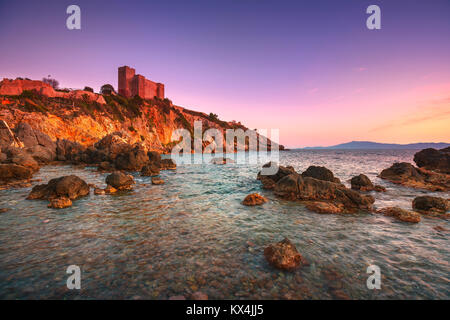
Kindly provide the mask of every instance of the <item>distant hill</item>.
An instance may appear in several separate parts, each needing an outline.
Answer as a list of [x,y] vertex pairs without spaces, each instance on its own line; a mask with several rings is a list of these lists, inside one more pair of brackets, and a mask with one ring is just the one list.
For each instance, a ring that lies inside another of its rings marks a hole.
[[354,141],[346,143],[325,147],[306,147],[302,149],[417,149],[419,150],[429,148],[440,149],[445,148],[450,146],[450,144],[441,142],[442,143],[423,143],[401,144],[395,144],[379,143],[367,141]]

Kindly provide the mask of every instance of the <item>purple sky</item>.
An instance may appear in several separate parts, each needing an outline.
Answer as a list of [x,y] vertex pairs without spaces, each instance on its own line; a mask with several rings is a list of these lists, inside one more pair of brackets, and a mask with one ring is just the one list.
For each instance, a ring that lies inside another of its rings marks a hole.
[[[254,0],[112,1],[6,1],[0,0],[0,78],[28,77],[36,80],[49,75],[59,80],[62,87],[80,88],[91,86],[97,91],[102,84],[110,83],[117,88],[117,66],[129,65],[148,78],[166,85],[166,94],[175,104],[200,111],[217,113],[222,120],[240,120],[251,128],[280,128],[280,142],[290,147],[336,144],[353,140],[367,140],[397,143],[424,141],[450,141],[450,0],[414,1],[317,0],[313,1]],[[80,31],[66,30],[66,7],[75,3],[81,7],[82,27]],[[366,27],[366,7],[374,3],[381,7],[382,29],[370,31]]]

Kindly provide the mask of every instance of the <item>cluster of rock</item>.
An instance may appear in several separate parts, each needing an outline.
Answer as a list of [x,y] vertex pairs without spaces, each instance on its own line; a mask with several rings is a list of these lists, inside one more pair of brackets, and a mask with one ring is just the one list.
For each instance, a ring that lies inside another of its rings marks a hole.
[[[259,172],[257,179],[261,181],[264,189],[273,189],[275,195],[288,200],[295,200],[300,201],[307,205],[309,209],[321,213],[352,213],[361,210],[371,210],[375,199],[369,195],[364,195],[341,184],[339,179],[335,177],[331,171],[324,167],[310,167],[302,174],[298,173],[291,167],[278,166],[278,170],[276,174],[270,175],[263,175]],[[272,163],[267,163],[263,167],[275,166]]]
[[[43,165],[57,161],[73,164],[83,164],[93,166],[97,166],[100,171],[112,172],[117,170],[130,171],[140,171],[143,176],[157,176],[161,170],[176,170],[176,164],[170,159],[162,159],[159,153],[152,151],[147,151],[139,144],[129,145],[119,132],[109,134],[90,147],[85,147],[78,143],[63,139],[52,141],[49,136],[38,130],[33,129],[28,123],[20,123],[14,130],[10,129],[6,122],[2,120],[0,124],[0,185],[14,186],[15,184],[22,185],[30,180],[35,172]],[[155,179],[155,184],[161,184],[161,180]]]
[[406,162],[394,163],[391,167],[384,170],[380,173],[379,177],[387,180],[396,184],[400,184],[409,187],[424,189],[432,191],[450,191],[450,147],[439,150],[431,148],[425,149],[418,152],[414,155],[414,160],[418,167]]
[[378,185],[374,185],[371,181],[366,175],[362,174],[356,176],[351,179],[351,189],[361,191],[366,191],[364,192],[371,191],[384,192],[387,190],[382,186]]

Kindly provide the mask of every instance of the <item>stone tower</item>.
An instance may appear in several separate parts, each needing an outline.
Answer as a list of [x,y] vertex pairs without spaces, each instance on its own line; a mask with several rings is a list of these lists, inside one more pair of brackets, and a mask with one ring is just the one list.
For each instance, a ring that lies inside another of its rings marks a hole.
[[133,97],[137,95],[144,99],[151,99],[155,97],[162,99],[164,99],[164,84],[160,83],[156,83],[152,81],[147,79],[143,76],[135,73],[135,69],[131,68],[127,66],[123,66],[118,68],[118,93],[123,96],[128,98]]

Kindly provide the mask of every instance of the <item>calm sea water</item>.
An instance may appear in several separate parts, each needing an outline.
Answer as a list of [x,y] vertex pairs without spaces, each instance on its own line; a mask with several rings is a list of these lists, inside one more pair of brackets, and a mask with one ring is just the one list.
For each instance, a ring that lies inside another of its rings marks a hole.
[[[29,201],[25,199],[31,188],[0,191],[0,207],[11,209],[0,214],[0,299],[98,299],[165,299],[177,295],[189,296],[194,291],[206,292],[210,299],[333,299],[339,297],[335,290],[354,299],[450,299],[450,249],[447,231],[435,231],[435,225],[450,229],[449,221],[426,217],[418,224],[401,223],[387,217],[366,213],[350,215],[323,215],[310,212],[300,204],[277,199],[270,191],[262,190],[256,175],[261,165],[207,165],[179,165],[176,172],[163,171],[161,176],[167,183],[161,186],[151,185],[150,178],[135,174],[136,186],[133,191],[107,196],[92,195],[76,201],[71,208],[59,210],[47,209],[47,201]],[[319,151],[309,150],[280,153],[280,164],[291,165],[300,172],[310,165],[324,165],[349,186],[347,179],[362,172],[375,182],[388,188],[386,193],[374,193],[376,207],[395,206],[410,209],[413,198],[418,195],[431,194],[450,198],[450,194],[420,191],[391,184],[375,176],[396,161],[411,161],[415,151]],[[278,271],[268,265],[263,256],[265,245],[288,237],[311,264],[292,273]],[[106,174],[97,173],[94,168],[79,169],[68,166],[49,166],[41,169],[36,178],[44,180],[74,173],[89,182],[103,187]],[[66,289],[66,268],[70,265],[81,266],[81,291]],[[381,290],[368,290],[366,268],[373,263],[381,268]],[[257,191],[271,200],[262,206],[246,207],[240,203],[246,195]]]

